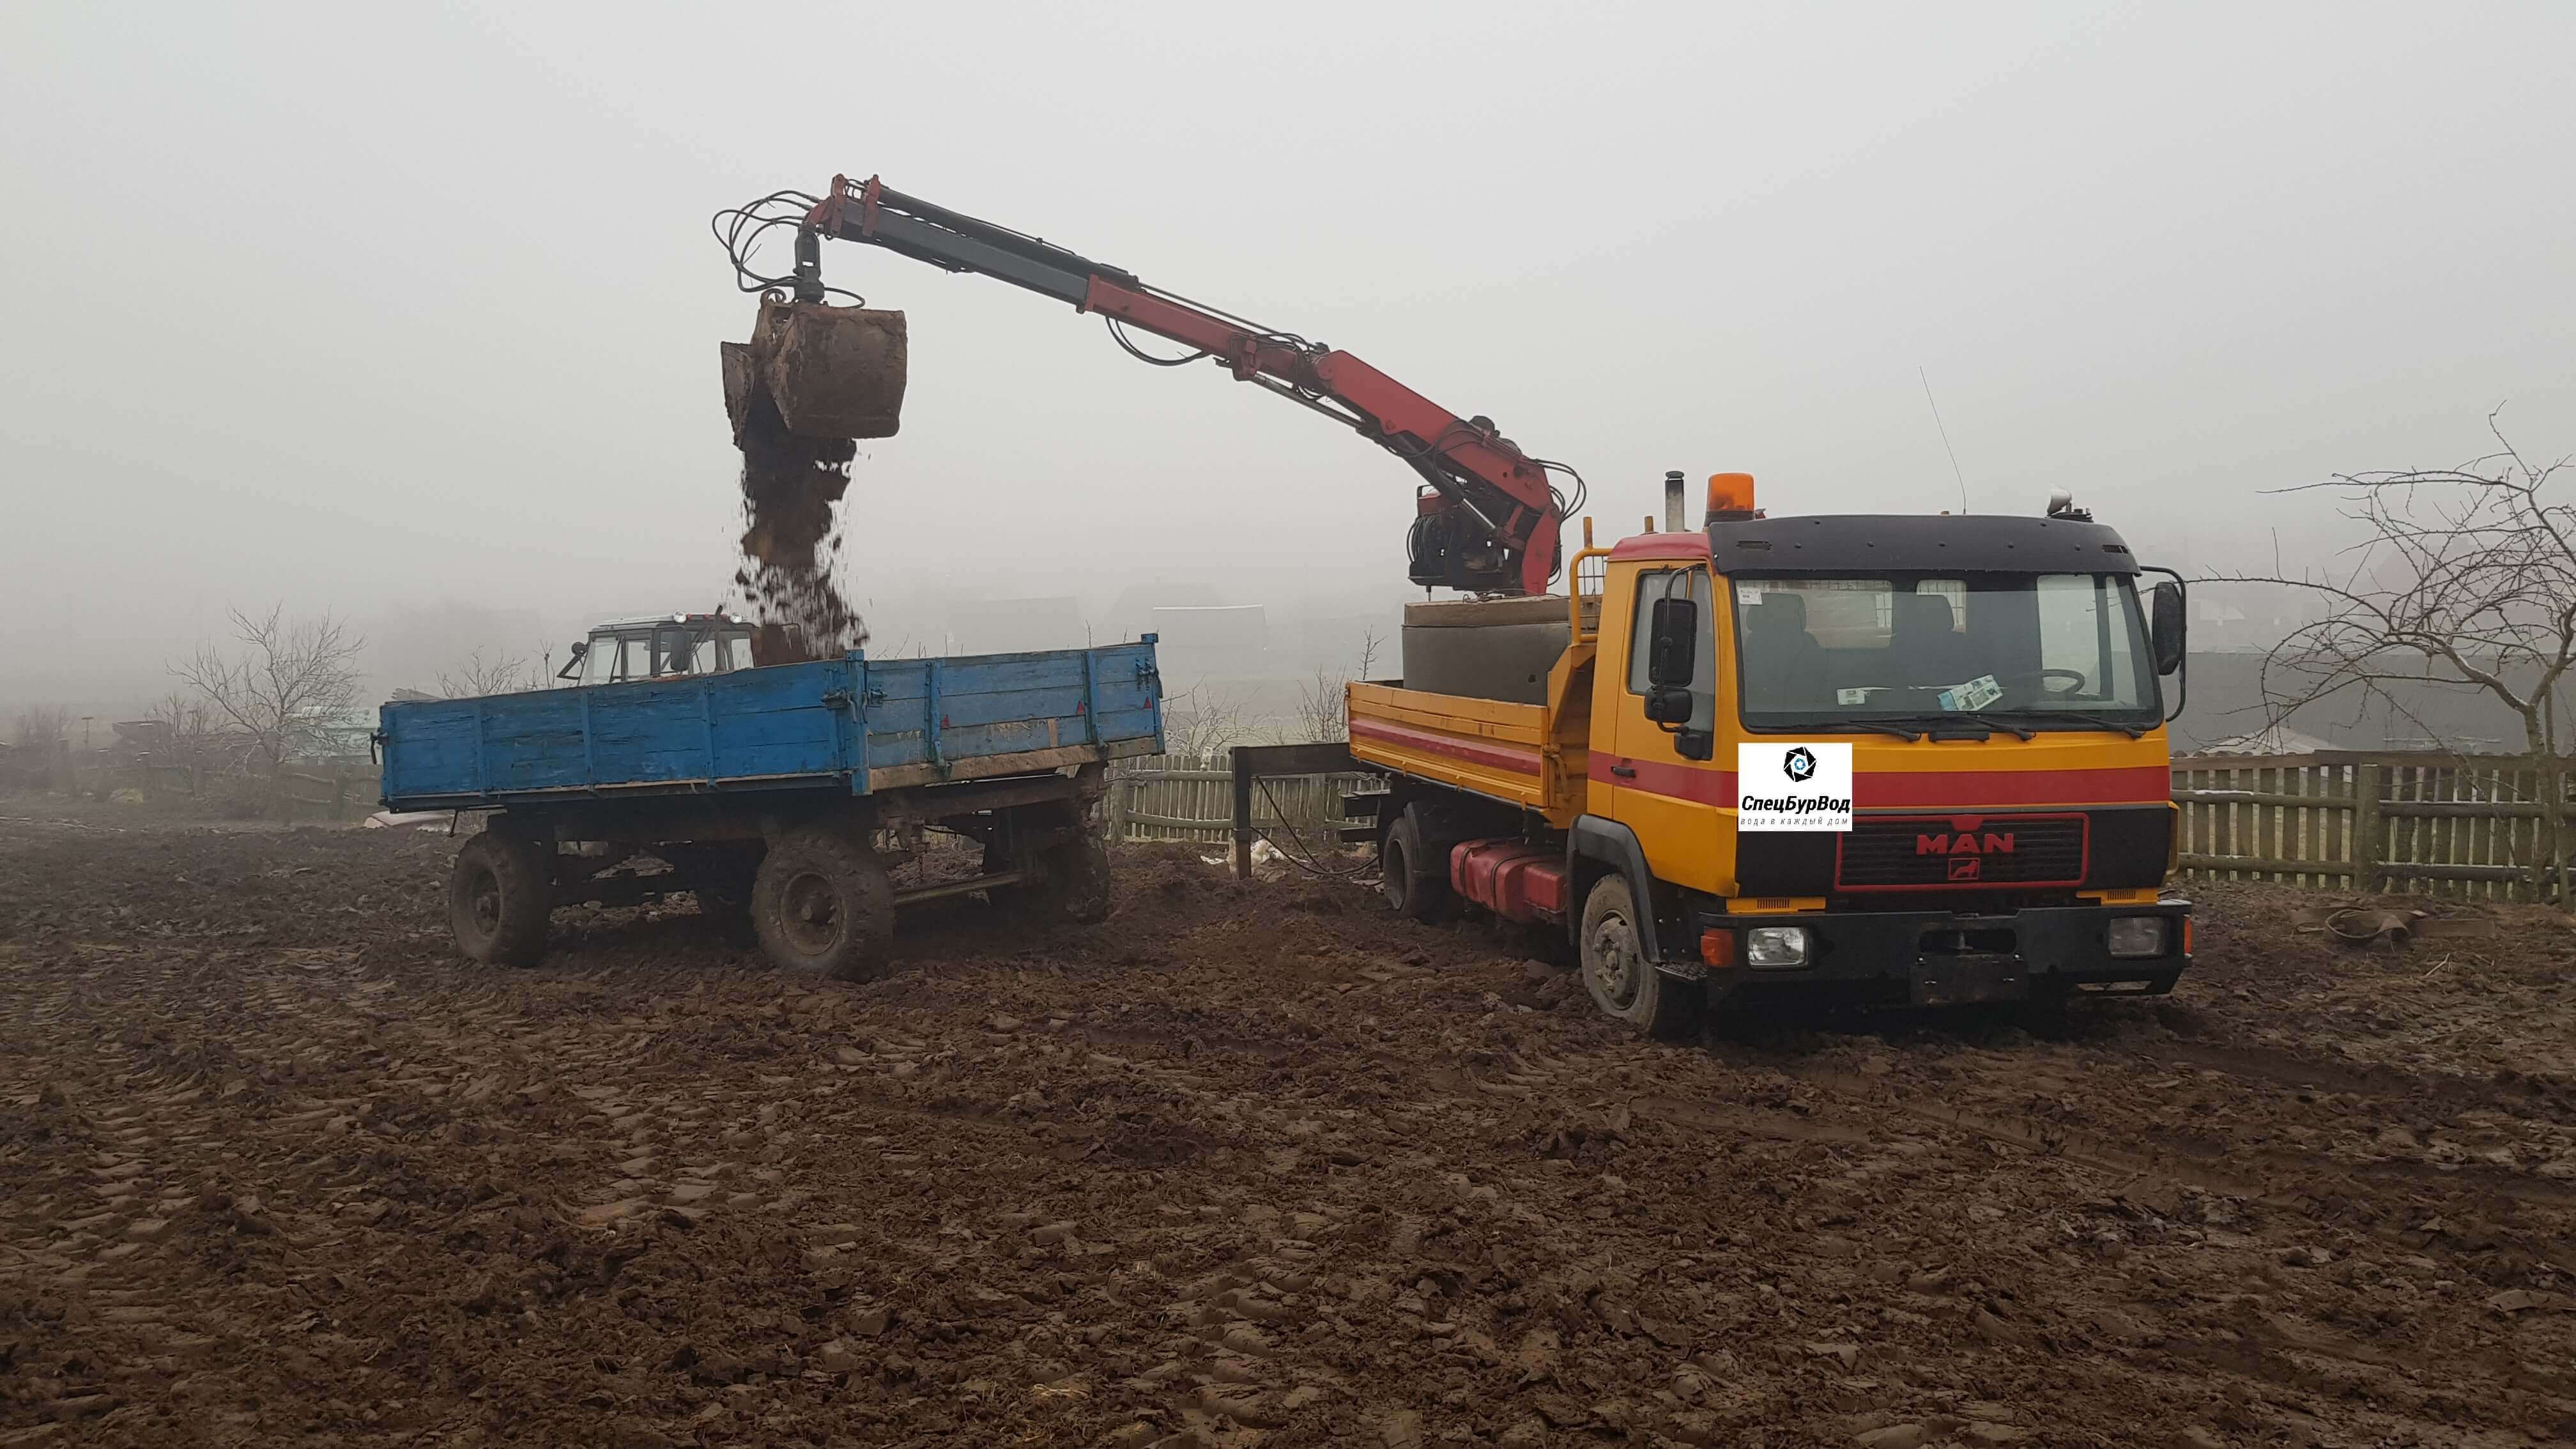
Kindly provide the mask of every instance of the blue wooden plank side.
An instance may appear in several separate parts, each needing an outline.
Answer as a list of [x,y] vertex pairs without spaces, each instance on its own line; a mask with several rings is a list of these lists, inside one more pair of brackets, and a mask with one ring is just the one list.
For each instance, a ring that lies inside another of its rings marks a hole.
[[941,758],[951,761],[1060,746],[1151,738],[1158,727],[1158,687],[1151,645],[1123,644],[1093,650],[1088,689],[1080,650],[938,660],[937,713],[931,715],[931,660],[822,661],[731,673],[465,700],[388,703],[379,713],[386,746],[382,790],[391,799],[605,786],[835,775],[857,763],[847,729],[853,708],[864,716],[866,764],[879,767],[927,761],[935,725]]

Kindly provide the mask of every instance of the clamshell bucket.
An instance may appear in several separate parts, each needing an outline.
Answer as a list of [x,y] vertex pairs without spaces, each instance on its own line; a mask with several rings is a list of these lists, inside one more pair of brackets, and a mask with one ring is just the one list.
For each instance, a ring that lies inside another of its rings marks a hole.
[[765,396],[789,434],[813,439],[880,438],[896,434],[907,377],[907,326],[903,312],[763,298],[750,342],[720,344],[726,404],[736,441],[740,444],[757,400]]

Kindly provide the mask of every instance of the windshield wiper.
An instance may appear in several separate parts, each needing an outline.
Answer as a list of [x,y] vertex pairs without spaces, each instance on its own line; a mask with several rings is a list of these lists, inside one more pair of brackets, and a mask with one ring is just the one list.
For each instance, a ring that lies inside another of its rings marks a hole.
[[1907,724],[1919,724],[1929,732],[1957,722],[1982,727],[1990,731],[2000,730],[2011,733],[2026,741],[2035,738],[2035,732],[2020,724],[1993,714],[1966,711],[1900,716]]
[[2088,713],[2063,710],[2022,711],[2024,717],[2067,720],[2100,729],[2120,732],[2132,739],[2141,738],[2149,727],[2119,721]]
[[1920,732],[1901,725],[1880,720],[1844,720],[1827,727],[1833,731],[1870,731],[1896,736],[1911,743],[1921,738]]

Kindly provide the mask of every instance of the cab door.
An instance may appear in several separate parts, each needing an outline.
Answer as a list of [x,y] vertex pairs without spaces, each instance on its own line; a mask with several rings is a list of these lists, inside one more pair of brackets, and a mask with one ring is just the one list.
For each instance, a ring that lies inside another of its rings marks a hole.
[[[1600,663],[1610,716],[1608,773],[1613,815],[1636,833],[1653,873],[1662,880],[1716,892],[1732,873],[1734,766],[1732,747],[1719,751],[1718,699],[1731,696],[1729,681],[1720,678],[1719,629],[1729,627],[1706,565],[1644,562],[1622,589],[1618,573],[1606,581],[1604,643]],[[1663,598],[1687,598],[1697,607],[1691,647],[1691,719],[1677,730],[1647,716],[1654,603]],[[1685,734],[1706,744],[1705,759],[1684,754]]]

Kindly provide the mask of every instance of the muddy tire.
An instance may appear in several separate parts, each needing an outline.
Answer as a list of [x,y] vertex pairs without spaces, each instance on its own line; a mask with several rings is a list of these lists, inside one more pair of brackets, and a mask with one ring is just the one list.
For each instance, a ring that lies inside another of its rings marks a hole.
[[783,837],[765,854],[755,875],[750,903],[754,928],[763,951],[779,968],[844,981],[872,981],[886,971],[894,926],[893,887],[885,866],[864,843],[827,826],[808,826]]
[[1680,981],[1658,972],[1647,956],[1638,922],[1640,912],[1626,879],[1613,873],[1597,881],[1586,899],[1578,942],[1581,976],[1596,1006],[1610,1017],[1629,1023],[1657,1040],[1687,1040],[1699,1034],[1705,992],[1701,983]]
[[532,966],[544,957],[555,890],[552,842],[486,831],[469,839],[454,858],[448,892],[451,933],[460,952],[486,965]]
[[1422,807],[1417,804],[1406,807],[1381,845],[1381,885],[1386,899],[1396,911],[1424,924],[1440,924],[1457,916],[1458,901],[1450,885],[1442,852],[1426,837]]

